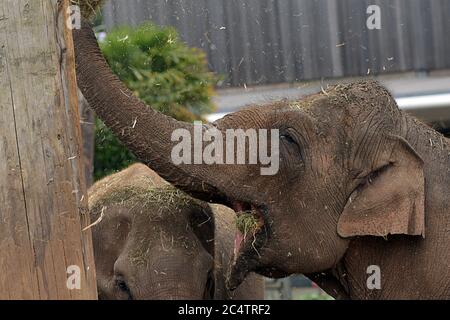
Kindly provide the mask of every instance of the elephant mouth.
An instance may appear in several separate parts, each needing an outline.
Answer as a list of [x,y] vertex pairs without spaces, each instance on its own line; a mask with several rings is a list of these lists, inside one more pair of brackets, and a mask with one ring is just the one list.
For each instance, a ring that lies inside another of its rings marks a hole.
[[257,270],[260,264],[261,252],[271,236],[271,225],[269,221],[269,211],[266,205],[257,205],[240,201],[233,201],[231,206],[236,213],[238,223],[240,220],[242,225],[237,227],[234,244],[234,253],[227,281],[227,287],[231,290],[236,289],[242,282],[247,274],[252,271]]

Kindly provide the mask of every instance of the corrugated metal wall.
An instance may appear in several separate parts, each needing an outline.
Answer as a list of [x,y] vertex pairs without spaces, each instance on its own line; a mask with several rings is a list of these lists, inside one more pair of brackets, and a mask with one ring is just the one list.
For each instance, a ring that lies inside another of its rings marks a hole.
[[[136,24],[149,19],[158,24],[175,26],[189,45],[202,48],[207,52],[211,70],[226,76],[226,84],[233,86],[289,82],[327,77],[338,77],[415,70],[421,71],[435,69],[450,68],[450,0],[445,0],[111,0],[106,3],[104,10],[105,23],[108,29],[115,25]],[[366,26],[367,7],[374,4],[381,6],[382,30],[368,30]]]

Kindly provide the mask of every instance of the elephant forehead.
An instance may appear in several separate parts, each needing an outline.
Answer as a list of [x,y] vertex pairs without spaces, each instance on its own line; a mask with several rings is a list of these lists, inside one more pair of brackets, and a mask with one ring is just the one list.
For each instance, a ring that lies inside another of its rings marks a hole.
[[325,106],[330,111],[333,109],[346,109],[350,113],[356,115],[367,110],[371,112],[375,109],[382,111],[387,111],[393,113],[398,112],[398,108],[391,94],[376,81],[371,80],[369,81],[362,81],[345,84],[340,84],[321,89],[320,92],[306,96],[298,101],[293,101],[289,103],[290,109],[294,109],[308,111],[311,107],[318,106]]
[[170,230],[170,226],[166,226],[165,228],[154,228],[153,233],[134,233],[130,234],[130,241],[129,245],[128,258],[131,264],[135,266],[143,265],[156,264],[164,265],[166,260],[172,261],[173,259],[177,259],[178,263],[183,263],[192,262],[191,260],[199,255],[203,248],[193,235],[188,232],[184,234],[179,234]]

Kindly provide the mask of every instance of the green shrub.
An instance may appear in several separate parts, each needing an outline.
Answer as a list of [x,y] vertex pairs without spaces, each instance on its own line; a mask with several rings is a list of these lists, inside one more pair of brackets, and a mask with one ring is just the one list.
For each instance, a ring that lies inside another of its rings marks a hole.
[[98,117],[95,124],[95,139],[94,162],[94,179],[97,180],[112,173],[127,167],[136,161],[135,156],[129,151],[122,144],[104,124]]
[[[201,119],[202,115],[213,112],[214,108],[211,98],[214,92],[214,87],[219,79],[212,73],[208,71],[205,55],[201,50],[187,47],[180,39],[176,31],[169,27],[159,27],[149,23],[145,23],[137,28],[123,27],[113,30],[100,45],[103,53],[114,73],[142,100],[155,109],[179,120],[192,122]],[[101,121],[97,119],[96,128],[96,133],[94,173],[96,179],[128,166],[135,161],[135,157],[127,150],[121,144],[104,125]]]

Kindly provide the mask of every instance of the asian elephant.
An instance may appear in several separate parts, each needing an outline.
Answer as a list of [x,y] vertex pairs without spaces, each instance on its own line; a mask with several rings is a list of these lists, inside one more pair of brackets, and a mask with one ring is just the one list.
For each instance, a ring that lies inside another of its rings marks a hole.
[[192,198],[183,192],[173,187],[144,165],[136,164],[120,172],[109,176],[97,182],[89,191],[89,207],[92,220],[96,222],[92,225],[92,229],[99,295],[100,299],[244,299],[264,299],[264,289],[263,276],[251,275],[234,293],[225,288],[225,275],[231,259],[235,227],[233,211],[223,206],[209,204]]
[[[132,94],[112,72],[102,56],[91,28],[85,23],[81,30],[74,30],[78,84],[93,109],[138,158],[168,181],[197,198],[222,203],[238,212],[251,210],[258,223],[253,237],[237,236],[236,247],[228,282],[230,288],[236,288],[250,271],[272,277],[281,277],[294,273],[305,273],[334,297],[356,299],[450,299],[450,144],[448,139],[399,109],[390,93],[375,81],[370,80],[331,87],[298,101],[284,101],[262,106],[252,106],[201,127],[203,131],[214,128],[221,132],[231,129],[279,129],[279,171],[274,175],[260,175],[261,161],[251,165],[235,164],[175,164],[171,159],[171,153],[177,142],[170,138],[175,129],[181,129],[194,135],[194,125],[177,121],[154,111]],[[368,286],[368,279],[372,271],[379,269],[380,286]]]

